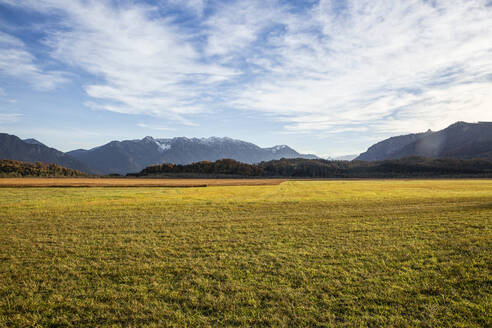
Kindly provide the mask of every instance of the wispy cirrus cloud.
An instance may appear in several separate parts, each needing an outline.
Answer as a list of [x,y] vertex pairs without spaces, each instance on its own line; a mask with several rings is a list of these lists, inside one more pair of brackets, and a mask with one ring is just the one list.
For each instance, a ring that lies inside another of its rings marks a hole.
[[176,129],[165,126],[155,125],[143,123],[138,123],[137,126],[141,128],[153,130],[164,131],[176,131]]
[[18,113],[0,113],[0,124],[9,123],[14,123],[19,121],[22,119],[23,115]]
[[[47,32],[43,42],[49,48],[52,59],[87,72],[95,78],[85,82],[83,87],[89,98],[86,103],[93,108],[128,114],[142,114],[164,117],[190,125],[194,124],[193,117],[198,113],[208,113],[213,116],[216,109],[248,111],[261,115],[266,120],[282,123],[286,132],[318,134],[354,132],[375,133],[396,133],[439,128],[458,120],[492,120],[492,7],[488,0],[325,0],[304,2],[275,0],[225,1],[190,0],[179,2],[174,0],[160,1],[154,6],[147,2],[37,0],[0,0],[11,5],[41,12],[54,18],[54,27]],[[27,72],[32,63],[32,76],[56,74],[43,71],[34,65],[36,59],[27,52],[17,56]],[[165,9],[172,5],[185,8],[195,13],[194,18],[181,19],[177,14]],[[8,49],[26,50],[21,40],[4,38]]]
[[457,120],[492,120],[492,45],[492,8],[483,1],[356,1],[346,1],[344,8],[337,8],[341,1],[322,1],[305,14],[294,17],[285,26],[286,32],[270,39],[273,46],[266,60],[276,64],[264,66],[266,73],[257,76],[255,82],[239,92],[233,102],[238,107],[273,114],[287,123],[286,129],[298,131],[320,131],[367,127],[383,132],[404,132],[429,128],[440,128]]
[[59,85],[67,82],[68,80],[65,73],[57,71],[44,70],[41,65],[37,63],[35,56],[31,54],[24,43],[19,39],[6,33],[0,31],[0,74],[6,75],[18,79],[26,81],[36,89],[43,90],[51,90],[55,88]]
[[91,107],[128,114],[144,114],[169,117],[186,123],[184,116],[206,111],[210,111],[210,99],[214,99],[214,85],[228,79],[236,74],[233,69],[205,62],[197,50],[193,46],[189,36],[180,32],[172,23],[172,17],[157,16],[157,8],[144,4],[128,3],[116,5],[109,1],[78,1],[44,0],[36,1],[22,0],[16,4],[44,12],[56,13],[60,18],[58,23],[60,27],[47,35],[44,42],[52,49],[51,57],[59,61],[86,71],[100,79],[99,83],[88,82],[84,89],[92,99],[89,103]]
[[238,64],[243,60],[253,60],[255,52],[258,58],[264,52],[268,52],[270,49],[269,43],[265,42],[264,36],[274,32],[277,28],[282,29],[282,25],[287,21],[290,15],[287,6],[283,5],[276,1],[265,1],[252,0],[248,1],[238,1],[226,2],[218,4],[213,13],[203,21],[206,29],[207,43],[205,50],[205,54],[211,56],[219,56],[224,61],[231,60],[233,64]]

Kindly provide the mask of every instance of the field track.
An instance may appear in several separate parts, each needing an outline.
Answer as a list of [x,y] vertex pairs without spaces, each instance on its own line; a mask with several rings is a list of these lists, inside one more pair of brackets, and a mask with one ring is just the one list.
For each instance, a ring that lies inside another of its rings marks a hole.
[[138,179],[134,178],[122,179],[92,178],[2,178],[0,181],[0,187],[8,188],[15,187],[197,187],[220,186],[250,186],[273,185],[277,185],[285,181],[284,179]]

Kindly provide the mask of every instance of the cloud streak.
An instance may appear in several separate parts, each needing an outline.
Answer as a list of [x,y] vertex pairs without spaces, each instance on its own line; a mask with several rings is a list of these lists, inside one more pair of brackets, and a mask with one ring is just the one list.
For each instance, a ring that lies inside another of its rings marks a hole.
[[[297,2],[265,0],[211,2],[202,0],[176,1],[162,1],[156,6],[136,2],[41,0],[2,1],[57,17],[56,26],[47,33],[43,43],[50,49],[51,58],[89,73],[95,78],[86,82],[84,88],[90,100],[86,103],[93,108],[128,114],[143,114],[168,118],[188,125],[195,124],[192,117],[199,113],[213,114],[217,109],[238,110],[256,113],[268,120],[283,123],[286,132],[321,134],[370,131],[382,133],[399,133],[441,128],[457,120],[492,120],[492,7],[484,0],[323,0],[300,7]],[[63,74],[42,70],[20,40],[0,33],[0,70],[9,75],[32,80],[34,86],[49,89],[63,82]],[[186,21],[164,10],[170,6],[180,6],[195,14]]]
[[[492,71],[492,9],[482,1],[362,1],[348,1],[344,11],[334,11],[334,5],[340,1],[322,1],[304,16],[295,17],[286,27],[286,32],[271,41],[278,47],[269,55],[278,63],[272,67],[264,66],[266,73],[258,77],[256,81],[234,99],[234,104],[241,108],[274,114],[283,121],[288,122],[287,129],[299,131],[336,130],[340,128],[368,126],[383,132],[408,132],[429,127],[438,128],[458,120],[492,119],[492,95],[490,75]],[[312,22],[309,27],[301,22]]]
[[138,123],[137,126],[141,128],[153,130],[164,131],[176,131],[176,129],[164,126],[152,125],[147,124],[143,123]]
[[62,72],[45,70],[36,62],[36,58],[30,53],[23,42],[19,39],[6,33],[0,31],[0,73],[18,79],[28,81],[35,89],[42,90],[51,90],[62,84],[67,82],[66,74]]
[[14,123],[20,121],[23,115],[22,114],[14,113],[0,113],[0,124],[10,123]]
[[176,120],[187,121],[183,116],[209,111],[209,99],[214,98],[214,85],[235,75],[234,70],[209,63],[205,63],[186,35],[182,34],[171,23],[171,18],[157,16],[157,8],[142,4],[123,4],[116,6],[109,1],[81,1],[41,0],[39,1],[21,1],[16,4],[47,13],[55,13],[61,17],[58,29],[48,34],[44,42],[51,50],[52,58],[88,72],[103,81],[96,83],[88,83],[85,87],[88,96],[92,97],[91,107],[128,114],[144,114],[169,117]]

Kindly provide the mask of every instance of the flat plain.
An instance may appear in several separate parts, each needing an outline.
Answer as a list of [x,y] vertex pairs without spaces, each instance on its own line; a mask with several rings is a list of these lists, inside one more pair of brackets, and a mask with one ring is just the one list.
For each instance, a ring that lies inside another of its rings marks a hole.
[[0,326],[13,327],[106,327],[366,327],[492,327],[492,180],[374,180],[370,181],[289,181],[275,185],[249,186],[214,186],[205,188],[125,187],[93,188],[0,188]]
[[55,178],[0,178],[0,187],[8,188],[11,187],[197,187],[220,186],[238,186],[275,185],[287,181],[284,179],[168,179],[146,178]]

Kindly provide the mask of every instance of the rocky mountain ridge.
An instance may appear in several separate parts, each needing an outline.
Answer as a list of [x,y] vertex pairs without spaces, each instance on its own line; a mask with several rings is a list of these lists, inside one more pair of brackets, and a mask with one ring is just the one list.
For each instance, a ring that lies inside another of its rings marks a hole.
[[0,133],[0,159],[12,160],[16,160],[31,163],[41,162],[46,163],[53,163],[65,167],[89,173],[93,172],[91,168],[73,157],[55,149],[48,147],[34,139],[23,140],[13,135],[2,133]]
[[359,155],[355,160],[372,161],[402,158],[412,156],[419,156],[433,158],[482,159],[492,160],[492,122],[481,122],[475,123],[457,122],[442,130],[436,132],[429,130],[424,133],[411,134],[388,138],[372,146],[365,152]]
[[233,159],[245,163],[256,163],[269,160],[284,158],[318,158],[314,155],[303,155],[286,145],[280,145],[268,148],[262,148],[252,143],[226,137],[194,138],[181,137],[171,138],[155,138],[148,136],[142,139],[118,141],[113,141],[102,146],[87,150],[80,149],[66,153],[85,163],[101,173],[115,173],[124,174],[132,172],[138,172],[147,166],[164,163],[183,164],[188,164],[205,160],[214,161],[225,158]]

